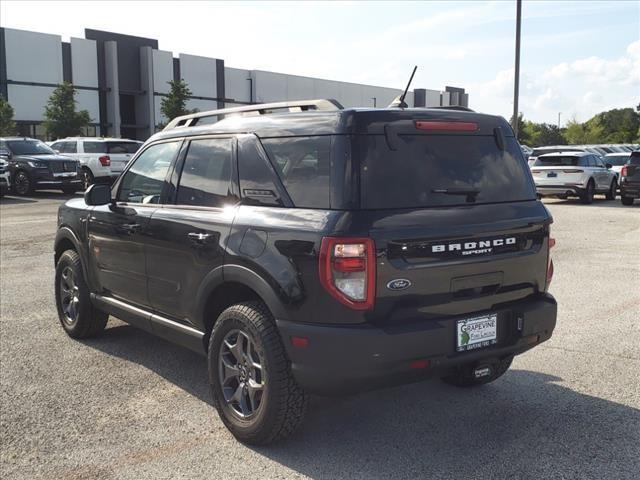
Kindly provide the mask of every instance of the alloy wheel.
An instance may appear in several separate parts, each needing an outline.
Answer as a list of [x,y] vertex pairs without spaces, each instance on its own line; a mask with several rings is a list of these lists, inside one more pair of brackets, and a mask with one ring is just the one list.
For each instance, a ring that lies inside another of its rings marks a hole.
[[14,187],[17,194],[21,195],[25,195],[29,193],[30,189],[30,180],[28,176],[23,172],[19,172],[14,179]]
[[77,320],[79,312],[79,305],[80,301],[78,285],[77,287],[73,270],[69,265],[63,269],[60,279],[60,297],[65,322],[70,325],[74,325]]
[[219,381],[226,403],[237,416],[244,419],[251,417],[257,413],[261,406],[266,386],[265,377],[263,371],[263,363],[254,343],[246,333],[240,330],[232,330],[224,338],[218,357]]

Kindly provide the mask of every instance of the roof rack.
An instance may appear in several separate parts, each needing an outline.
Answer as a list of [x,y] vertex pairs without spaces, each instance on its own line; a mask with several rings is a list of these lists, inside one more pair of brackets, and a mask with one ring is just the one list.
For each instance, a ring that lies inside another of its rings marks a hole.
[[427,107],[425,108],[434,109],[442,109],[453,110],[471,112],[476,112],[468,107],[452,105],[454,106],[439,106]]
[[277,111],[297,112],[317,110],[329,111],[336,110],[342,110],[343,106],[337,101],[333,99],[319,99],[317,100],[310,100],[259,104],[200,112],[192,114],[177,117],[171,120],[164,129],[165,131],[180,127],[192,127],[199,123],[204,119],[215,117],[213,122],[204,122],[207,123],[214,123],[227,116],[256,116],[274,113],[281,113]]

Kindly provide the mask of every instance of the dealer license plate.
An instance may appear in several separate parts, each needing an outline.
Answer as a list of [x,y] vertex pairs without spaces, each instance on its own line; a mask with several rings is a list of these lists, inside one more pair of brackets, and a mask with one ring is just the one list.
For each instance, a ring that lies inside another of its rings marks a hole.
[[457,342],[456,347],[458,352],[467,351],[490,346],[497,343],[497,313],[465,319],[457,321]]

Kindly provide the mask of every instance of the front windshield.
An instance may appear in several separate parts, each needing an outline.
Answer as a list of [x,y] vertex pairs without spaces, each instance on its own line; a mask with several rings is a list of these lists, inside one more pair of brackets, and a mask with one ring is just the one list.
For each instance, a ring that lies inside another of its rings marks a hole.
[[44,143],[38,140],[8,140],[6,142],[13,155],[46,155],[55,154],[55,152],[48,146]]

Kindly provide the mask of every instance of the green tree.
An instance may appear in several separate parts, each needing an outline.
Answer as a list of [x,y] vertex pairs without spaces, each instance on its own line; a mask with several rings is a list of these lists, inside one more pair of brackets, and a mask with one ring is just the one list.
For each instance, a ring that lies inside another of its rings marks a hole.
[[87,110],[76,111],[75,90],[74,86],[68,82],[64,82],[55,89],[49,99],[45,108],[45,120],[43,124],[48,135],[53,139],[81,135],[83,127],[87,127],[91,120]]
[[635,137],[640,126],[640,114],[632,108],[625,108],[623,109],[614,109],[599,113],[586,122],[587,129],[591,129],[595,132],[601,131],[602,138],[599,141],[603,143],[627,143],[632,142]]
[[0,136],[10,136],[16,134],[16,125],[13,119],[14,115],[14,111],[12,107],[6,99],[0,94]]
[[565,128],[564,132],[564,136],[570,145],[578,145],[588,143],[585,139],[586,139],[586,133],[584,125],[576,120],[574,116],[574,118],[568,121]]
[[187,84],[183,79],[166,82],[170,85],[170,90],[168,94],[161,99],[161,113],[169,121],[179,116],[197,112],[197,109],[192,110],[186,109],[186,103],[192,93]]
[[[532,145],[532,139],[530,135],[532,130],[526,128],[528,122],[525,121],[522,113],[518,113],[518,124],[517,122],[518,129],[518,133],[517,135],[519,143],[525,145]],[[513,115],[510,120],[510,125],[513,125]]]

